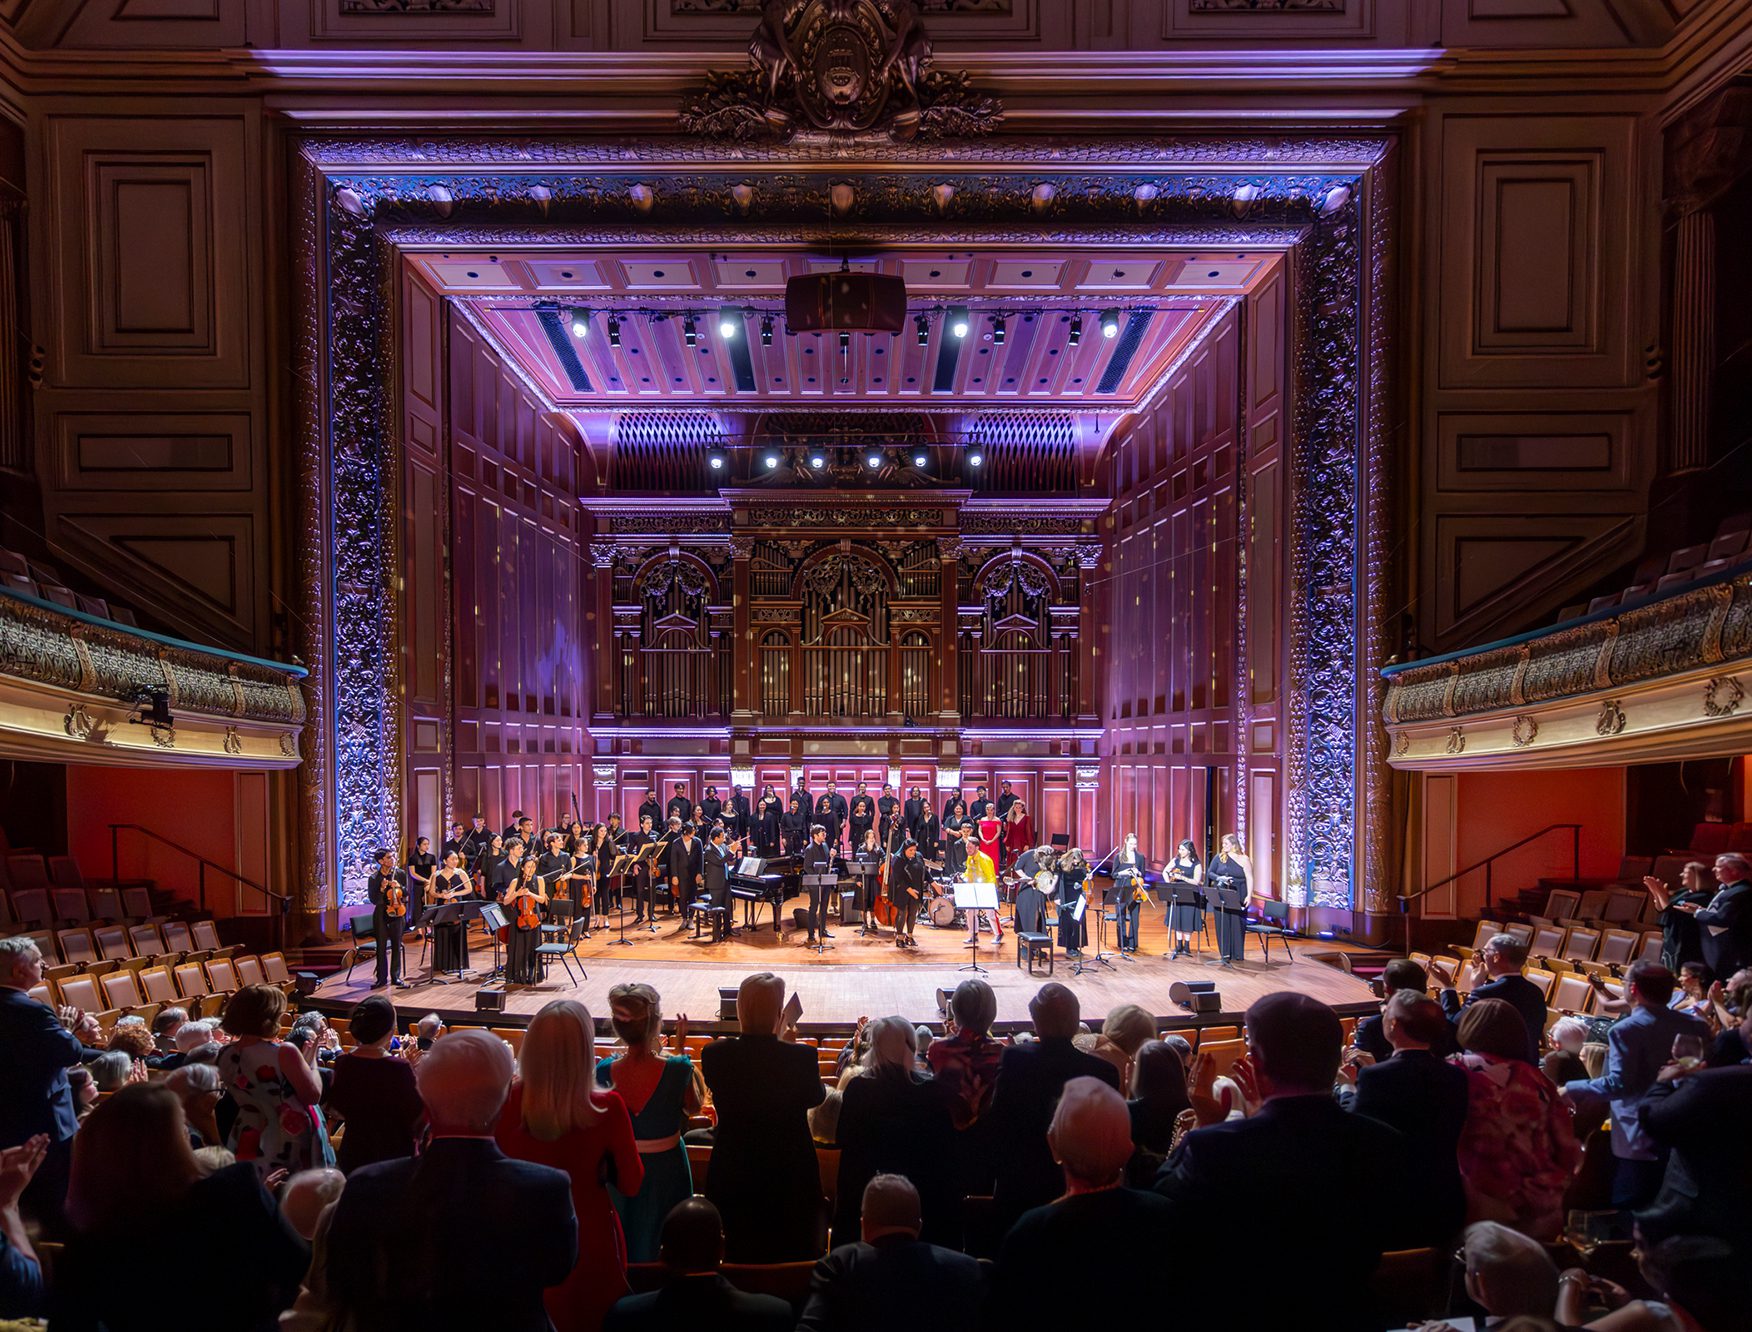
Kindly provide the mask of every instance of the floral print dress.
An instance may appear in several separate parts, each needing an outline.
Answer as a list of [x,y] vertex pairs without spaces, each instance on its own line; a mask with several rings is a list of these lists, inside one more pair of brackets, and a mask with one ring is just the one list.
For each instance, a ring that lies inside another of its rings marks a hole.
[[239,1162],[250,1162],[261,1178],[282,1167],[291,1172],[334,1165],[335,1158],[317,1108],[301,1102],[279,1068],[282,1043],[268,1041],[239,1041],[224,1047],[216,1060],[222,1087],[239,1109],[226,1144]]

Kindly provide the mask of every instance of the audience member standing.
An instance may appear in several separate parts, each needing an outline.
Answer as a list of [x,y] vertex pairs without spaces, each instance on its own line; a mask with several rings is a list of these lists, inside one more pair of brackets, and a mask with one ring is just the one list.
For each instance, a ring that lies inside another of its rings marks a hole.
[[245,986],[228,999],[220,1026],[235,1039],[221,1049],[217,1061],[221,1081],[238,1112],[229,1129],[227,1145],[238,1161],[251,1163],[263,1179],[276,1170],[299,1171],[334,1164],[334,1156],[317,1107],[323,1091],[316,1067],[319,1042],[311,1040],[303,1052],[278,1038],[287,1003],[283,990],[264,984]]
[[617,1303],[603,1323],[604,1332],[673,1332],[677,1329],[700,1329],[704,1332],[792,1332],[797,1321],[789,1303],[775,1296],[739,1292],[721,1273],[724,1249],[723,1223],[716,1207],[704,1197],[688,1197],[669,1212],[661,1226],[660,1256],[666,1276],[659,1290],[628,1296]]
[[[1249,1105],[1257,1107],[1251,1117],[1217,1121],[1218,1110],[1202,1085],[1193,1102],[1202,1126],[1187,1135],[1161,1170],[1155,1189],[1175,1205],[1176,1225],[1230,1238],[1227,1243],[1175,1249],[1167,1276],[1217,1289],[1246,1291],[1251,1326],[1376,1327],[1361,1295],[1382,1251],[1418,1243],[1390,1203],[1407,1185],[1405,1140],[1385,1124],[1341,1110],[1332,1097],[1343,1037],[1339,1018],[1329,1007],[1299,992],[1278,992],[1256,1001],[1245,1014],[1248,1051],[1233,1070]],[[1307,1292],[1316,1288],[1340,1292],[1338,1308],[1311,1310]],[[1273,1255],[1269,1281],[1260,1281],[1256,1263],[1261,1253]]]
[[1470,1220],[1498,1220],[1539,1239],[1554,1238],[1561,1224],[1563,1197],[1581,1156],[1568,1112],[1555,1087],[1538,1068],[1524,1060],[1525,1027],[1519,1014],[1505,1001],[1485,999],[1467,1005],[1457,1031],[1464,1053],[1454,1060],[1468,1075],[1468,1106],[1458,1154]]
[[1630,1013],[1612,1025],[1608,1033],[1608,1059],[1604,1076],[1565,1083],[1563,1095],[1593,1094],[1610,1100],[1612,1150],[1618,1164],[1613,1187],[1613,1205],[1623,1208],[1641,1207],[1651,1201],[1660,1185],[1666,1154],[1640,1130],[1639,1105],[1664,1065],[1676,1054],[1675,1039],[1685,1037],[1694,1042],[1693,1057],[1700,1059],[1711,1035],[1705,1022],[1668,1006],[1677,982],[1671,972],[1656,962],[1638,961],[1629,969],[1625,994],[1635,1003]]
[[388,999],[373,995],[353,1008],[348,1025],[357,1046],[337,1059],[324,1105],[343,1119],[345,1126],[336,1160],[341,1172],[349,1174],[363,1166],[413,1154],[417,1130],[423,1111],[412,1066],[387,1048],[395,1035],[396,1011]]
[[[308,1249],[281,1216],[250,1164],[239,1162],[204,1176],[191,1148],[180,1104],[171,1090],[150,1084],[131,1084],[97,1107],[75,1138],[66,1212],[75,1232],[56,1266],[50,1323],[55,1329],[158,1332],[167,1327],[233,1332],[274,1327],[278,1313],[292,1302],[308,1262]],[[198,1288],[173,1277],[187,1271],[191,1254],[199,1257]],[[119,1262],[132,1274],[150,1274],[150,1279],[120,1279]]]
[[[848,1234],[842,1244],[837,1220],[834,1251],[818,1263],[798,1332],[886,1332],[903,1327],[912,1332],[965,1332],[978,1326],[982,1307],[982,1273],[975,1257],[922,1240],[921,1193],[911,1180],[898,1174],[877,1174],[858,1190],[860,1224],[857,1239]],[[1046,1326],[1027,1320],[1012,1326]]]
[[1735,851],[1718,856],[1714,863],[1714,872],[1720,886],[1705,907],[1686,904],[1679,909],[1689,911],[1699,928],[1703,959],[1717,976],[1729,976],[1744,967],[1752,966],[1752,878],[1752,861]]
[[[1131,1117],[1119,1093],[1097,1078],[1080,1076],[1066,1082],[1046,1135],[1049,1152],[1063,1166],[1064,1196],[1025,1213],[1011,1229],[1000,1250],[995,1277],[994,1327],[1066,1327],[1078,1325],[1087,1317],[1092,1291],[1065,1270],[1065,1256],[1074,1253],[1158,1255],[1173,1246],[1174,1207],[1155,1194],[1123,1187],[1123,1171],[1132,1154]],[[1122,1263],[1102,1283],[1096,1299],[1105,1326],[1140,1327],[1164,1319],[1164,1290],[1153,1277]]]
[[785,981],[769,972],[747,977],[739,986],[737,1014],[742,1035],[712,1042],[702,1053],[701,1065],[718,1117],[706,1192],[723,1215],[728,1259],[735,1262],[780,1262],[814,1258],[821,1252],[819,1169],[806,1113],[825,1098],[815,1051],[795,1044],[795,1029],[779,1030],[785,999]]
[[998,1152],[994,1189],[995,1205],[1002,1221],[1012,1221],[1028,1209],[1051,1202],[1065,1191],[1064,1175],[1045,1136],[1061,1091],[1073,1077],[1095,1077],[1118,1092],[1120,1078],[1112,1063],[1074,1047],[1081,1009],[1076,994],[1062,984],[1048,982],[1029,1002],[1037,1040],[1005,1050],[994,1090],[991,1111],[995,1147]]
[[508,1158],[492,1138],[506,1101],[515,1061],[505,1041],[483,1030],[465,1028],[439,1039],[416,1067],[417,1084],[431,1124],[431,1141],[423,1155],[366,1166],[351,1176],[332,1213],[327,1238],[327,1291],[358,1327],[388,1332],[491,1328],[498,1332],[551,1332],[543,1291],[566,1280],[578,1256],[578,1230],[568,1177],[560,1170]]
[[1383,1014],[1385,1034],[1394,1052],[1390,1059],[1354,1071],[1356,1092],[1349,1109],[1391,1126],[1405,1137],[1408,1161],[1419,1186],[1410,1210],[1417,1214],[1419,1244],[1444,1245],[1458,1232],[1465,1218],[1465,1197],[1457,1160],[1458,1143],[1466,1121],[1468,1081],[1465,1071],[1439,1058],[1432,1047],[1450,1036],[1451,1028],[1438,1004],[1410,990],[1400,990],[1388,1001]]
[[627,1293],[625,1240],[607,1185],[611,1180],[624,1194],[637,1195],[644,1173],[625,1104],[615,1090],[595,1091],[594,1022],[587,1010],[576,1001],[558,1000],[546,1004],[531,1020],[519,1056],[520,1080],[512,1087],[497,1129],[498,1144],[509,1157],[561,1169],[569,1176],[578,1235],[578,1259],[565,1283],[548,1288],[544,1302],[558,1332],[593,1332],[616,1301]]
[[658,1260],[662,1225],[672,1209],[693,1194],[691,1170],[682,1137],[688,1117],[700,1111],[705,1090],[698,1070],[683,1051],[687,1032],[685,1015],[676,1023],[675,1054],[663,1054],[661,1000],[651,985],[619,984],[609,991],[612,1026],[627,1048],[626,1055],[603,1060],[596,1069],[597,1084],[615,1089],[631,1113],[636,1146],[643,1166],[643,1182],[634,1194],[615,1183],[610,1190],[623,1226],[629,1262],[642,1263]]
[[1478,1002],[1492,999],[1506,1002],[1521,1016],[1527,1036],[1525,1051],[1519,1057],[1530,1063],[1536,1063],[1547,1014],[1545,997],[1521,972],[1527,957],[1527,946],[1515,935],[1499,934],[1491,938],[1477,956],[1464,965],[1472,987],[1463,1004],[1454,986],[1445,986],[1440,993],[1441,1007],[1457,1027],[1464,1008]]
[[1676,972],[1688,961],[1702,961],[1704,954],[1699,928],[1694,915],[1696,909],[1706,907],[1713,895],[1709,867],[1699,860],[1683,865],[1678,891],[1654,876],[1644,876],[1642,881],[1657,906],[1662,936],[1661,960],[1666,967]]
[[881,1174],[901,1175],[916,1182],[915,1206],[922,1206],[924,1238],[934,1244],[959,1239],[958,1195],[954,1187],[953,1130],[945,1089],[917,1071],[916,1036],[912,1025],[900,1016],[888,1016],[870,1023],[870,1049],[864,1070],[845,1084],[836,1137],[841,1150],[832,1236],[833,1247],[857,1243],[859,1210],[867,1183]]
[[79,1123],[66,1069],[79,1063],[86,1051],[81,1041],[50,1007],[31,997],[28,990],[43,983],[43,958],[33,938],[21,935],[0,940],[0,1071],[0,1149],[21,1146],[40,1134],[48,1136],[47,1150],[21,1200],[21,1208],[53,1234],[59,1234],[73,1139]]

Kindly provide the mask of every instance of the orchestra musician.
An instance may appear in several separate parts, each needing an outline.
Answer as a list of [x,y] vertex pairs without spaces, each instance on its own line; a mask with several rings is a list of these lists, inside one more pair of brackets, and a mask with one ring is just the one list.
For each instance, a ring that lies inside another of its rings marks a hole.
[[899,804],[895,796],[893,787],[885,784],[881,789],[881,793],[876,803],[878,819],[885,826],[887,822],[893,815]]
[[[429,837],[421,836],[416,839],[414,854],[409,857],[405,867],[410,894],[407,937],[416,937],[423,905],[427,900],[426,893],[439,863],[439,857],[432,855]],[[445,842],[445,854],[449,855],[454,848],[451,842]],[[454,846],[461,846],[459,838]]]
[[642,821],[648,816],[654,828],[663,814],[655,789],[647,789],[643,800],[637,810],[637,816]]
[[[702,890],[694,905],[728,906],[728,877],[733,858],[739,853],[739,844],[730,843],[725,828],[716,825],[710,832],[703,848],[702,863],[703,871]],[[728,925],[728,911],[720,918]]]
[[902,948],[916,948],[915,932],[918,913],[925,900],[928,881],[924,861],[919,857],[917,843],[908,837],[902,844],[900,854],[889,866],[889,894],[896,907],[896,946]]
[[1059,945],[1069,957],[1078,958],[1087,939],[1087,905],[1080,920],[1075,913],[1077,904],[1085,899],[1089,867],[1079,847],[1071,846],[1060,856],[1057,866]]
[[[810,827],[810,840],[802,854],[802,873],[806,878],[810,876],[831,876],[835,873],[833,852],[828,843],[828,829],[819,823]],[[807,946],[816,945],[818,931],[822,941],[834,937],[827,929],[826,904],[830,889],[818,883],[807,887],[808,904],[807,913]]]
[[1128,832],[1113,860],[1112,870],[1115,892],[1116,916],[1118,923],[1118,948],[1122,954],[1137,952],[1142,905],[1148,894],[1144,884],[1148,866],[1147,860],[1138,849],[1138,839],[1135,832]]
[[[451,851],[445,855],[442,867],[433,875],[424,891],[424,903],[434,906],[475,899],[474,880],[461,868],[459,851]],[[432,964],[435,971],[465,971],[468,965],[467,920],[459,919],[446,925],[433,925],[432,930]]]
[[[995,860],[987,853],[982,845],[976,845],[968,853],[963,878],[969,882],[996,883],[997,869]],[[966,943],[976,944],[979,929],[982,923],[989,925],[996,945],[1002,943],[1001,923],[996,910],[976,909],[969,913],[969,936]]]
[[539,978],[539,958],[536,951],[541,939],[540,926],[543,911],[550,897],[537,871],[537,857],[530,855],[520,861],[516,877],[507,888],[504,901],[508,925],[506,934],[505,976],[508,983],[535,984]]
[[808,845],[810,834],[809,807],[801,795],[793,794],[787,810],[781,819],[781,829],[785,854],[793,856],[801,855]]
[[[484,896],[490,900],[502,901],[506,890],[517,876],[519,864],[524,857],[524,847],[520,840],[514,838],[503,844],[503,850],[487,856],[482,879],[482,889]],[[501,840],[495,835],[495,845]]]
[[[655,911],[654,877],[648,863],[641,858],[634,871],[635,926],[644,923],[648,911],[654,919]],[[638,830],[626,834],[623,843],[624,852],[636,855],[642,848],[654,844],[657,839],[652,816],[642,813]]]
[[[1202,929],[1201,907],[1195,903],[1181,903],[1170,900],[1165,922],[1173,936],[1172,958],[1192,954],[1192,938]],[[1201,885],[1204,877],[1203,867],[1192,840],[1184,839],[1178,843],[1175,857],[1164,866],[1164,879],[1171,884]]]
[[403,937],[408,909],[408,892],[405,877],[395,866],[396,855],[392,849],[379,849],[376,854],[377,869],[369,876],[367,887],[368,899],[374,909],[373,923],[377,944],[375,988],[386,988],[393,983],[396,988],[410,988],[402,978],[404,959]]
[[[575,916],[579,910],[577,882],[573,872],[577,860],[564,846],[564,835],[557,831],[550,831],[546,839],[546,850],[537,859],[537,870],[549,898],[568,897],[572,899]],[[582,907],[586,924],[585,933],[588,938],[588,905]]]
[[1213,888],[1233,890],[1239,894],[1239,906],[1230,908],[1217,904],[1215,928],[1219,954],[1225,966],[1241,960],[1244,955],[1246,910],[1252,899],[1251,883],[1252,865],[1235,834],[1224,834],[1221,840],[1218,854],[1210,863],[1206,880]]
[[526,816],[524,811],[519,809],[512,812],[511,821],[503,831],[502,835],[508,840],[514,836],[523,836],[523,826]]
[[493,835],[487,828],[484,815],[478,812],[472,816],[471,825],[465,832],[461,840],[462,863],[466,867],[471,865],[487,848]]
[[928,805],[923,796],[920,788],[915,785],[909,789],[909,795],[903,807],[903,813],[909,835],[916,837],[918,826]]
[[682,823],[679,828],[679,836],[670,843],[668,850],[668,874],[671,893],[680,906],[683,925],[691,923],[693,903],[704,883],[704,854],[702,842],[695,836],[695,827],[690,823]]
[[448,828],[448,835],[442,843],[438,858],[451,849],[461,849],[466,834],[462,824],[454,821]]
[[[880,875],[865,874],[857,877],[861,898],[858,904],[863,920],[859,934],[868,935],[879,933],[874,915],[876,894],[881,890]],[[888,860],[875,826],[868,826],[864,830],[861,840],[853,855],[860,864],[881,866]]]

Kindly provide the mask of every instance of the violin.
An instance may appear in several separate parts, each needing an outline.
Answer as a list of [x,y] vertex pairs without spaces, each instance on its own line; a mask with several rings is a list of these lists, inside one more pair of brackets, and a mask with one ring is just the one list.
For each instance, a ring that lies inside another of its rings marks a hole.
[[405,917],[407,910],[407,889],[393,878],[386,878],[381,881],[381,891],[383,898],[385,914],[392,917]]

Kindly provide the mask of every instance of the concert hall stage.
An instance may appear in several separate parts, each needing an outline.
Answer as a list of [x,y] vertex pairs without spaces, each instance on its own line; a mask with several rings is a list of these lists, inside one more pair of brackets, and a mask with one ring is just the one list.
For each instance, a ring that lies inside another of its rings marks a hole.
[[[805,1031],[852,1025],[860,1017],[898,1013],[915,1022],[937,1023],[936,990],[953,988],[971,973],[959,969],[972,957],[962,930],[918,926],[916,952],[897,949],[888,930],[878,939],[861,939],[855,926],[834,926],[833,947],[820,954],[802,944],[802,931],[775,940],[769,912],[761,928],[716,944],[693,938],[674,917],[661,917],[658,933],[628,928],[629,947],[617,946],[615,930],[597,930],[579,945],[573,968],[585,977],[575,986],[557,962],[539,986],[509,986],[503,1015],[477,1014],[474,998],[494,960],[490,945],[478,932],[469,940],[472,969],[463,981],[433,981],[421,961],[422,943],[409,945],[407,977],[413,988],[388,992],[407,1020],[435,1011],[444,1018],[519,1026],[554,997],[578,998],[598,1017],[607,1015],[606,994],[617,983],[641,981],[660,992],[666,1019],[685,1011],[695,1031],[710,1029],[717,1019],[720,987],[734,987],[747,974],[768,970],[784,976],[801,998]],[[1246,961],[1229,970],[1218,966],[1214,951],[1172,961],[1161,956],[1171,946],[1159,912],[1142,924],[1140,953],[1133,960],[1112,956],[1111,967],[1092,965],[1079,978],[1059,951],[1054,976],[1080,994],[1084,1019],[1094,1028],[1116,1004],[1140,1003],[1171,1027],[1237,1023],[1249,1003],[1275,990],[1297,989],[1332,1005],[1344,1014],[1375,1011],[1377,1001],[1366,983],[1311,956],[1317,950],[1306,941],[1297,944],[1294,963],[1274,940],[1269,965],[1262,958],[1258,938],[1249,937]],[[1015,937],[1006,924],[1003,947],[993,950],[989,934],[982,934],[978,959],[997,995],[999,1025],[1028,1022],[1027,1001],[1046,979],[1043,963],[1034,977],[1016,965]],[[341,1014],[372,990],[374,960],[366,958],[352,971],[327,978],[308,1002],[325,1011]],[[1223,1010],[1196,1020],[1171,1001],[1168,987],[1176,981],[1215,980]]]

